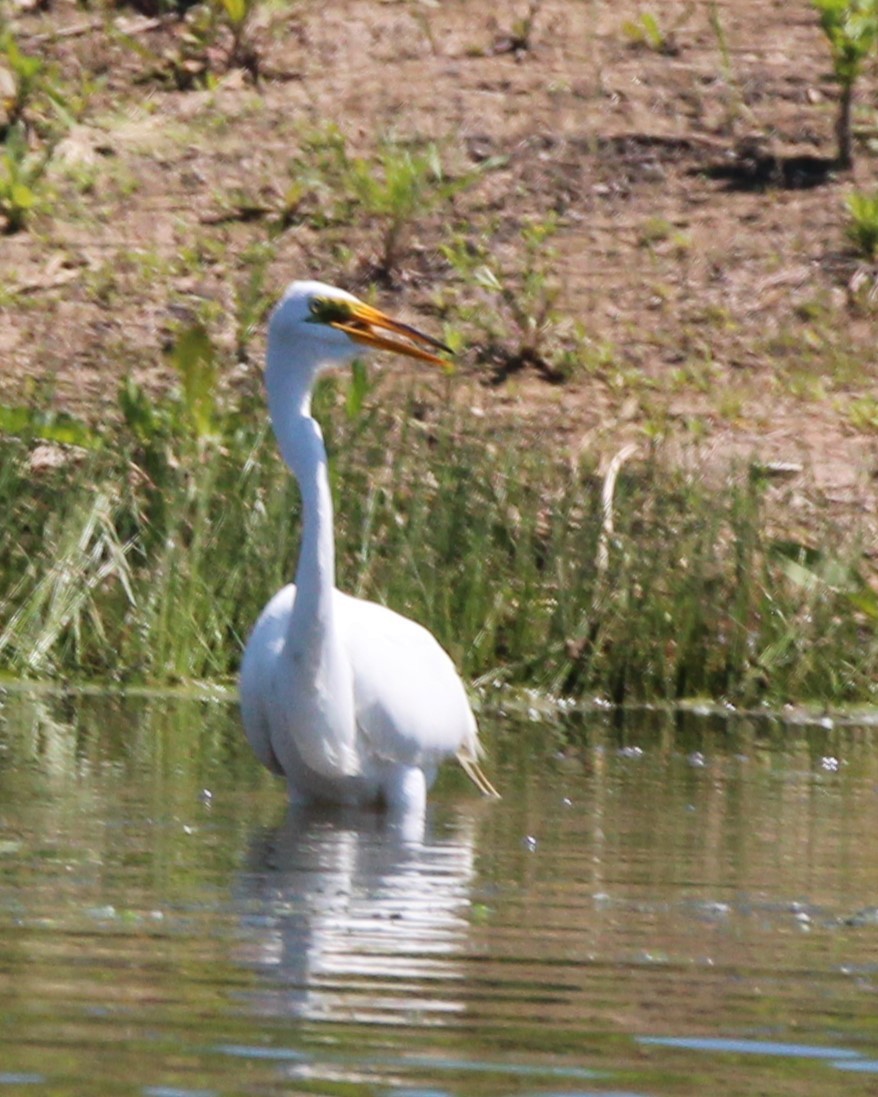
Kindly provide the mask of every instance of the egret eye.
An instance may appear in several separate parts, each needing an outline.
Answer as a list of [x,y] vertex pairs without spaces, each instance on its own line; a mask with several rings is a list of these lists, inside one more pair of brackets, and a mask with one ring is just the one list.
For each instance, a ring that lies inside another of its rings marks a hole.
[[349,322],[352,318],[352,311],[348,302],[338,298],[328,297],[314,297],[310,303],[310,311],[315,322],[328,324]]

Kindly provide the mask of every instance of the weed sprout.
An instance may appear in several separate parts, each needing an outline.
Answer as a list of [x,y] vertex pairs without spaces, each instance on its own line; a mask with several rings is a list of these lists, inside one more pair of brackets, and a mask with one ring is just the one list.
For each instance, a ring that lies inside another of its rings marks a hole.
[[846,228],[846,234],[860,255],[869,260],[878,258],[878,190],[871,193],[856,191],[847,196],[846,202],[849,218]]
[[840,90],[836,127],[837,161],[839,168],[847,169],[852,166],[852,116],[854,88],[866,60],[878,41],[878,0],[811,0],[819,15],[821,27],[828,41],[832,57],[834,78]]

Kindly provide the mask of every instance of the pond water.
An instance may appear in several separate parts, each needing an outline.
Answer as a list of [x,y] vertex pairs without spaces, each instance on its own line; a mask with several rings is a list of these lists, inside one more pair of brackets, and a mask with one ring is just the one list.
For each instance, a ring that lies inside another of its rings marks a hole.
[[483,802],[452,769],[439,780],[422,840],[405,840],[374,819],[287,814],[283,789],[251,759],[230,701],[9,690],[0,699],[0,1094],[131,1095],[142,1097],[307,1094],[431,1097],[524,1094],[544,1097],[876,1093],[878,1084],[878,732],[866,726],[792,725],[768,718],[588,714],[566,720],[483,717],[501,802]]

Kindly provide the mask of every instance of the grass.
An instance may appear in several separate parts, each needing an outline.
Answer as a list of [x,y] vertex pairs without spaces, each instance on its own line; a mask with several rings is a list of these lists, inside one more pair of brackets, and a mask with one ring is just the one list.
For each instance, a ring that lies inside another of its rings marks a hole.
[[[618,702],[673,700],[703,695],[743,702],[870,702],[878,679],[878,605],[856,546],[828,528],[819,546],[769,535],[763,513],[768,485],[757,476],[739,476],[715,490],[652,459],[620,469],[613,502],[613,534],[605,538],[600,476],[557,461],[548,446],[490,434],[449,399],[428,413],[421,393],[397,394],[388,408],[367,385],[361,403],[348,401],[346,385],[329,381],[317,398],[332,459],[340,587],[410,614],[433,630],[469,679]],[[0,668],[10,674],[139,684],[229,679],[235,674],[244,640],[264,601],[293,574],[297,549],[298,495],[264,424],[261,402],[245,395],[234,408],[222,405],[202,335],[185,332],[177,340],[181,388],[175,399],[156,404],[130,383],[122,393],[123,423],[59,466],[33,471],[33,451],[45,429],[39,417],[3,439],[0,484],[7,531],[0,553]]]
[[639,48],[649,49],[665,55],[673,55],[678,51],[674,39],[673,32],[666,32],[662,27],[657,17],[650,11],[639,11],[634,19],[625,20],[620,28],[631,46]]
[[61,70],[22,50],[4,18],[0,18],[0,69],[4,76],[3,104],[0,113],[0,215],[3,219],[3,233],[14,234],[26,228],[36,212],[52,205],[48,176],[59,143],[84,114],[98,82],[90,77],[62,78]]
[[874,259],[878,254],[878,189],[870,194],[856,190],[847,196],[846,203],[848,214],[848,222],[846,226],[846,235],[858,254],[868,260]]
[[8,234],[19,233],[36,210],[46,201],[45,182],[46,170],[52,154],[52,146],[35,153],[29,148],[24,127],[20,122],[9,127],[0,151],[0,213],[4,221],[3,231]]
[[[666,196],[611,160],[613,114],[594,114],[577,76],[550,63],[561,29],[521,0],[526,23],[492,51],[534,49],[511,73],[546,64],[557,84],[559,109],[571,110],[594,137],[568,146],[535,122],[521,145],[449,129],[427,145],[414,115],[384,106],[364,125],[339,110],[290,110],[284,84],[309,74],[307,49],[284,58],[265,32],[271,11],[255,0],[214,0],[155,34],[134,35],[145,52],[168,47],[180,66],[179,85],[215,89],[187,103],[166,84],[143,89],[136,55],[116,67],[121,40],[76,87],[55,60],[78,48],[79,34],[61,38],[37,61],[4,36],[0,56],[14,78],[0,148],[0,210],[8,229],[35,228],[8,246],[13,271],[0,293],[17,374],[73,377],[72,366],[120,359],[154,372],[160,341],[174,339],[180,392],[157,402],[129,382],[119,395],[118,426],[101,429],[26,407],[0,408],[0,493],[8,537],[0,550],[0,666],[17,673],[157,682],[231,678],[245,634],[267,595],[293,573],[297,496],[265,433],[262,397],[246,392],[248,370],[271,292],[296,270],[358,288],[380,280],[435,317],[473,375],[501,384],[499,403],[530,399],[535,376],[553,383],[539,394],[545,434],[566,447],[568,385],[586,437],[606,437],[622,419],[645,438],[709,438],[718,420],[769,423],[774,395],[830,404],[833,427],[873,434],[877,417],[866,370],[874,290],[870,270],[814,261],[844,230],[860,256],[875,256],[873,183],[848,205],[820,200],[837,221],[796,214],[768,260],[752,242],[727,258],[722,233],[706,239],[697,212],[708,194],[699,182],[682,233]],[[812,529],[797,559],[776,554],[768,523],[795,520],[791,507],[763,514],[768,491],[735,474],[714,490],[654,463],[625,466],[616,492],[616,533],[605,570],[594,567],[601,529],[600,486],[586,468],[571,472],[536,434],[522,438],[453,412],[426,413],[415,396],[384,412],[361,372],[354,383],[322,397],[334,448],[341,585],[410,611],[440,634],[468,675],[583,695],[653,698],[704,692],[735,697],[868,699],[873,678],[873,619],[859,550],[827,525]],[[108,137],[90,166],[53,157],[56,142],[85,112]],[[749,292],[788,262],[810,270],[806,304]],[[730,50],[716,4],[709,4],[729,120],[744,110]],[[239,43],[244,67],[257,39],[268,60],[261,82],[219,81]],[[658,51],[675,30],[645,12],[638,29]],[[737,200],[710,190],[720,229],[739,218]],[[742,291],[717,297],[719,271],[732,261]],[[829,582],[810,554],[846,564],[845,583]],[[58,315],[75,305],[64,341],[37,317]],[[131,238],[106,229],[128,219],[131,195],[146,223],[131,217]],[[49,274],[61,262],[82,275],[56,286]],[[218,396],[224,379],[243,390],[230,407]],[[778,221],[786,218],[787,195],[771,195]],[[163,119],[160,131],[140,127],[151,113]],[[744,572],[733,552],[750,544]],[[222,353],[209,334],[223,327]],[[634,220],[620,216],[630,196]]]

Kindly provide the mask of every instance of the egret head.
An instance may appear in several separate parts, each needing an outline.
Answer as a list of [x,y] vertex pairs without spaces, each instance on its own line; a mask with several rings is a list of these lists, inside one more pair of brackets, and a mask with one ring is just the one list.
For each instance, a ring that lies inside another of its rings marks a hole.
[[269,349],[289,348],[292,356],[300,362],[307,362],[315,369],[347,363],[369,350],[383,349],[437,364],[445,363],[434,351],[451,352],[440,342],[366,304],[350,293],[317,281],[297,281],[290,285],[272,314],[269,326]]

